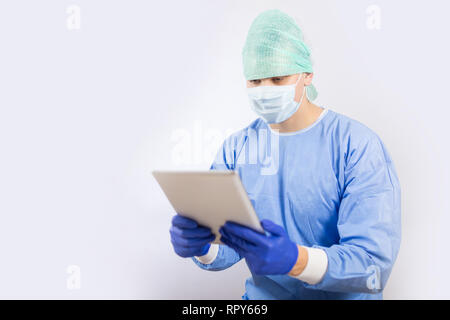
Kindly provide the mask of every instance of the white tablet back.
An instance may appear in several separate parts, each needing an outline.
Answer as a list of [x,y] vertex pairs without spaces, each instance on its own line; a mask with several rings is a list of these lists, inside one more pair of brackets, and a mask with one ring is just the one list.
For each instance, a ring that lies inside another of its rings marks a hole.
[[234,171],[223,171],[211,170],[209,171],[154,171],[153,174],[163,190],[176,212],[182,215],[195,220],[201,225],[209,227],[216,236],[214,243],[220,243],[220,235],[218,229],[227,221],[232,221],[250,227],[259,232],[264,233],[257,216],[237,173]]

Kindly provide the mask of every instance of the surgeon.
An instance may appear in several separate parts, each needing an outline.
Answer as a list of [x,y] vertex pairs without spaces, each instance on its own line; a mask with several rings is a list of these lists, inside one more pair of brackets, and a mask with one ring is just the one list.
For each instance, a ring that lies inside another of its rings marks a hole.
[[[238,173],[264,229],[263,234],[229,220],[220,229],[222,244],[211,244],[215,237],[209,229],[179,213],[173,218],[170,233],[175,252],[182,257],[190,257],[200,268],[213,271],[225,270],[244,258],[253,276],[246,280],[244,299],[380,299],[399,251],[401,233],[400,184],[391,157],[377,134],[362,124],[328,108],[313,104],[318,93],[312,83],[313,75],[309,50],[302,40],[302,32],[291,17],[277,9],[260,13],[251,25],[243,51],[243,65],[250,105],[258,118],[243,129],[231,135],[225,140],[212,165],[211,170],[234,170]],[[338,87],[345,93],[345,84],[337,83]]]

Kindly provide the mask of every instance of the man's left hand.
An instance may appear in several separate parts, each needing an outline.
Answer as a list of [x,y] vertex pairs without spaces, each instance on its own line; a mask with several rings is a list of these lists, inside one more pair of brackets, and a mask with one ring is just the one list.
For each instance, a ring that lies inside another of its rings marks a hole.
[[247,260],[247,263],[252,272],[258,275],[269,275],[288,274],[297,262],[298,254],[298,248],[296,244],[290,240],[287,233],[282,227],[267,219],[261,221],[261,225],[270,235],[262,234],[249,228],[233,222],[228,221],[218,230],[221,234],[221,241],[236,251]]

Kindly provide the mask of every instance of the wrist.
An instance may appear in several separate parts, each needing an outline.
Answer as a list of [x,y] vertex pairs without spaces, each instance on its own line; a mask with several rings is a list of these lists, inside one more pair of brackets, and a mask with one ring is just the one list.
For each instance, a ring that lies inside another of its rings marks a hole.
[[292,268],[289,272],[288,275],[293,276],[297,276],[301,274],[305,268],[308,262],[308,252],[306,248],[297,244],[298,253],[297,260],[293,267]]
[[217,244],[210,244],[206,247],[208,247],[207,253],[201,256],[194,256],[196,260],[203,264],[211,264],[216,258],[218,254],[219,250],[219,245]]

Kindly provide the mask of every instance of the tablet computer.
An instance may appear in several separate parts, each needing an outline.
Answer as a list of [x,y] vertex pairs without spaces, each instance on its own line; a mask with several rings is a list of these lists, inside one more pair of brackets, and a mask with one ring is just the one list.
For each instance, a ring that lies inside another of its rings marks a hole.
[[208,171],[152,171],[153,175],[161,187],[176,213],[195,220],[201,225],[209,227],[216,236],[214,243],[221,244],[219,229],[227,221],[232,221],[251,228],[259,232],[264,234],[258,218],[236,171],[228,171],[210,170]]

